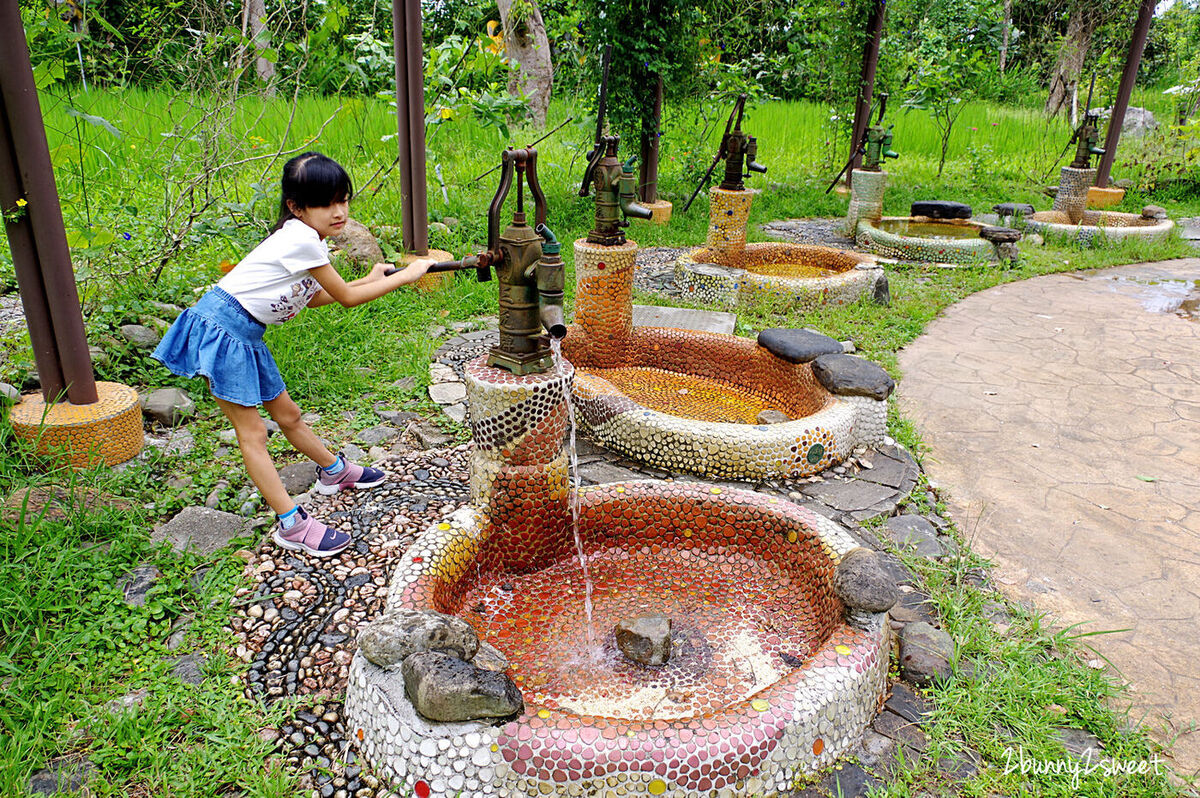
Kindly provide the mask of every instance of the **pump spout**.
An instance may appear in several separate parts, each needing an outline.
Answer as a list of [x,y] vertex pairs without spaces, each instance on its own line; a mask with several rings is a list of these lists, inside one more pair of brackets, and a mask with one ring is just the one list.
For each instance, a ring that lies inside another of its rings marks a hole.
[[559,339],[565,338],[567,331],[563,311],[565,279],[565,268],[560,255],[561,245],[552,231],[543,223],[535,226],[535,232],[543,238],[542,255],[536,265],[537,283],[540,305],[539,317],[542,324],[552,338]]
[[749,137],[746,149],[746,167],[749,172],[763,174],[767,173],[767,167],[757,162],[757,139],[754,137]]
[[636,160],[636,155],[622,165],[622,172],[620,180],[620,190],[618,198],[618,204],[623,216],[647,220],[653,218],[653,211],[636,202],[635,181],[633,173],[633,165]]

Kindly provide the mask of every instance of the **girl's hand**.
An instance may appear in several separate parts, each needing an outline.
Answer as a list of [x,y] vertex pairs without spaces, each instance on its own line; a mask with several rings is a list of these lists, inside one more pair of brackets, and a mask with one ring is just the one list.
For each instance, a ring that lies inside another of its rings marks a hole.
[[410,276],[415,279],[425,274],[431,266],[437,262],[434,258],[420,258],[414,261],[406,267],[403,271],[406,275]]
[[369,275],[369,281],[373,281],[381,279],[386,276],[386,272],[390,269],[394,268],[394,264],[390,263],[376,263],[373,266]]

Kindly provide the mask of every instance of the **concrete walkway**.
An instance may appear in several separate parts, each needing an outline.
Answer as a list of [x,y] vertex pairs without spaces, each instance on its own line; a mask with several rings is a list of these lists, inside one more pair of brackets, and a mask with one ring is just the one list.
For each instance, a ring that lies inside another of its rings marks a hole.
[[1200,259],[1188,259],[1075,274],[1053,275],[997,287],[971,296],[950,308],[901,354],[900,403],[932,450],[925,463],[927,472],[947,493],[955,521],[977,551],[995,560],[997,579],[1012,598],[1029,599],[1067,624],[1085,622],[1084,630],[1130,629],[1087,640],[1132,684],[1132,718],[1142,720],[1168,747],[1181,774],[1194,780],[1200,768],[1200,478],[1200,320],[1180,315],[1200,297]]

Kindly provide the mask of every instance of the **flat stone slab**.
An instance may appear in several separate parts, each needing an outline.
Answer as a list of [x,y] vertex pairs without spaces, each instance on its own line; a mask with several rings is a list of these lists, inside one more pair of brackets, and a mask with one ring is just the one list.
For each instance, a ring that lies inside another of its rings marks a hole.
[[204,556],[210,555],[229,544],[231,540],[245,533],[245,519],[240,516],[205,507],[187,507],[169,521],[155,529],[151,536],[153,542],[169,541],[176,551],[190,550]]
[[854,513],[872,510],[874,508],[891,506],[886,510],[881,508],[875,515],[894,509],[897,491],[889,487],[854,479],[848,480],[828,480],[817,483],[810,483],[801,489],[801,493],[839,511],[846,513]]
[[900,515],[888,519],[886,525],[889,535],[899,548],[912,550],[917,556],[931,558],[940,556],[944,553],[943,548],[937,537],[937,531],[929,521],[918,515]]
[[1200,240],[1200,217],[1190,217],[1177,220],[1177,224],[1181,237],[1186,240]]
[[869,470],[865,468],[855,475],[857,479],[866,481],[893,488],[907,496],[914,486],[919,475],[920,468],[909,452],[897,446],[882,446],[865,457],[872,466]]
[[736,326],[736,315],[733,313],[682,308],[639,305],[635,304],[633,308],[633,325],[643,327],[667,327],[694,331],[733,334]]
[[910,216],[923,216],[936,219],[967,219],[971,217],[972,207],[961,202],[949,201],[928,200],[913,202],[910,207]]
[[777,356],[792,363],[807,363],[823,355],[844,353],[844,346],[834,338],[810,329],[768,328],[760,332],[757,338],[758,344]]

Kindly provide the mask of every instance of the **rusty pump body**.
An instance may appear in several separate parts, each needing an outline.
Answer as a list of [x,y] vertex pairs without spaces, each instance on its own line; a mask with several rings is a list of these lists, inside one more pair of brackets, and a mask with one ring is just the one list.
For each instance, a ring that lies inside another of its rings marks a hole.
[[620,136],[603,136],[598,142],[598,147],[587,167],[579,196],[587,196],[590,190],[595,192],[595,225],[586,238],[588,243],[609,246],[626,244],[624,228],[629,226],[628,218],[651,219],[653,212],[636,201],[636,179],[632,170],[637,156],[632,157],[622,164],[617,156],[620,140]]
[[885,128],[880,125],[867,128],[865,147],[861,169],[865,171],[881,172],[882,161],[887,158],[898,158],[899,154],[891,149],[893,141],[893,126],[889,125]]
[[[565,337],[567,330],[563,313],[565,270],[560,254],[560,244],[545,223],[547,207],[536,173],[536,149],[510,149],[503,152],[500,184],[488,210],[488,242],[486,251],[457,260],[440,262],[429,268],[430,273],[475,268],[479,282],[488,281],[494,269],[499,283],[499,344],[488,353],[487,365],[507,370],[516,375],[547,372],[555,366],[548,339]],[[516,206],[509,225],[500,232],[500,214],[516,176]],[[524,188],[527,181],[534,206],[534,228],[528,225],[524,207]]]
[[718,163],[725,160],[725,175],[718,188],[729,191],[745,191],[744,179],[752,173],[766,174],[767,167],[757,162],[757,139],[741,130],[746,95],[739,96],[729,117],[718,150],[704,176],[683,207],[685,213],[700,192],[707,184]]
[[1096,111],[1090,110],[1085,113],[1084,120],[1076,131],[1075,136],[1077,147],[1075,157],[1070,166],[1076,169],[1087,169],[1091,167],[1091,156],[1104,156],[1105,150],[1099,146],[1098,118],[1100,114]]

